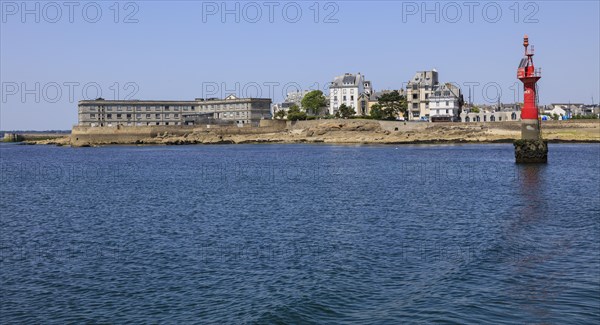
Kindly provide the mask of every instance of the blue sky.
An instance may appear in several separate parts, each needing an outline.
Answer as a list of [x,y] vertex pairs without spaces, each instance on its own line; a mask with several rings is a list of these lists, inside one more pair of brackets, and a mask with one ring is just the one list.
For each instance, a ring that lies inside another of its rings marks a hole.
[[377,1],[294,1],[290,2],[156,1],[112,1],[79,2],[76,6],[63,2],[28,1],[24,9],[19,1],[3,1],[0,37],[0,78],[2,82],[0,129],[68,129],[77,122],[77,100],[94,97],[99,89],[105,99],[171,99],[192,100],[197,97],[217,97],[234,91],[240,95],[270,97],[279,102],[284,92],[299,86],[306,89],[323,88],[337,75],[349,72],[365,74],[376,90],[402,87],[419,70],[438,69],[441,82],[454,82],[460,85],[467,98],[471,84],[472,100],[477,103],[496,102],[499,91],[501,102],[521,101],[522,91],[516,78],[516,68],[523,53],[522,36],[527,33],[536,50],[535,64],[543,69],[539,95],[541,103],[600,101],[600,1],[473,1],[469,2]]

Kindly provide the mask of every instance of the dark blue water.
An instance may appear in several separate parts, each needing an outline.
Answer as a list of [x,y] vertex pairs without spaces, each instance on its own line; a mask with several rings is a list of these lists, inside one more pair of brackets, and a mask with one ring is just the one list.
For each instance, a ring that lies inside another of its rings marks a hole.
[[44,146],[1,145],[0,256],[1,323],[136,322],[151,323],[474,323],[506,324],[517,323],[600,324],[600,145],[551,145],[548,165],[515,166],[512,145],[497,145],[425,146],[235,145],[217,146],[72,148]]

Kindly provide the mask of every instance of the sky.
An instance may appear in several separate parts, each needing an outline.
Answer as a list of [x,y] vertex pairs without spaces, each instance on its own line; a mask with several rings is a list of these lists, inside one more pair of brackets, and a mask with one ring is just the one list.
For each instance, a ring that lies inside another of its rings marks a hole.
[[437,69],[440,82],[452,82],[460,85],[466,100],[482,104],[522,102],[522,86],[516,78],[516,70],[523,53],[523,37],[526,33],[535,47],[534,65],[542,68],[542,78],[539,82],[539,99],[541,104],[560,103],[600,103],[600,1],[288,1],[97,1],[83,2],[1,1],[0,29],[0,79],[1,83],[0,130],[36,130],[69,129],[77,122],[77,101],[99,97],[110,99],[191,100],[201,97],[224,97],[231,92],[243,97],[270,97],[275,102],[282,101],[285,93],[299,88],[325,90],[334,77],[346,73],[363,73],[376,90],[401,88],[419,71]]

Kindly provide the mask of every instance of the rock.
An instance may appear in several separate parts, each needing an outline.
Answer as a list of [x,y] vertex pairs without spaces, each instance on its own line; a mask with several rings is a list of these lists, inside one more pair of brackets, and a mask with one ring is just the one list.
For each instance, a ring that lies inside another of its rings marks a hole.
[[548,142],[543,140],[514,140],[515,155],[515,159],[517,163],[547,163],[548,146]]

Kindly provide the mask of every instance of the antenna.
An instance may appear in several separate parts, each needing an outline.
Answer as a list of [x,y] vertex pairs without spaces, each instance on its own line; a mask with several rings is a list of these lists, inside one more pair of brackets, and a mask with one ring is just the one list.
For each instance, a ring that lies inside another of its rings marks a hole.
[[469,104],[472,105],[471,92],[471,88],[469,88]]

